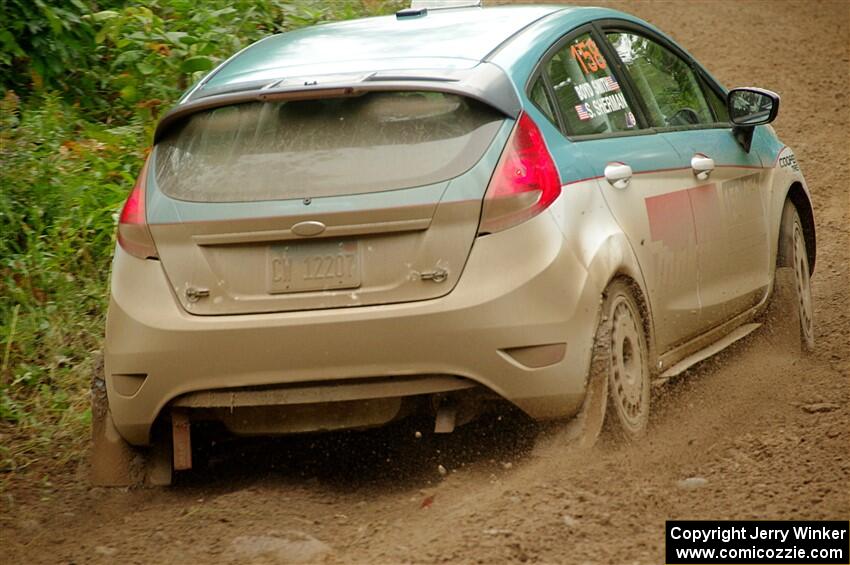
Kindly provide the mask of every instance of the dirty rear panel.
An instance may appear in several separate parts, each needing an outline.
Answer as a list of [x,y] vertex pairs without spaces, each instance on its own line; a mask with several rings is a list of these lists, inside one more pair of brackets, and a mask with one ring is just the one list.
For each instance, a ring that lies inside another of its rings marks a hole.
[[456,283],[475,238],[483,194],[513,121],[479,102],[452,94],[379,92],[352,98],[241,104],[192,115],[157,145],[148,182],[148,220],[164,269],[181,304],[191,313],[204,315],[270,312],[380,304],[433,298],[447,294]]

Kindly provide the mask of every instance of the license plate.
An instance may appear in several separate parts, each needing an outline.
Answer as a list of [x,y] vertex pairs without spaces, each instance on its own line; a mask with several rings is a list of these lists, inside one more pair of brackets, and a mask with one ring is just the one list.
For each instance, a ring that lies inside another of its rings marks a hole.
[[361,283],[359,246],[357,241],[340,241],[336,240],[290,243],[270,246],[268,254],[268,287],[271,294],[354,288],[359,287]]

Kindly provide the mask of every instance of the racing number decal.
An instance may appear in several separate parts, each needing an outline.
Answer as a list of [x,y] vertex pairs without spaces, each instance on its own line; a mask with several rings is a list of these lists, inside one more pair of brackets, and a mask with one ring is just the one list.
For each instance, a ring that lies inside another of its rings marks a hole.
[[[567,112],[568,128],[575,134],[585,134],[600,133],[607,131],[624,131],[636,127],[637,123],[617,80],[613,75],[605,57],[588,31],[570,40],[552,60],[549,66],[554,89],[563,108],[574,110],[575,114]],[[552,62],[558,62],[558,67],[553,66]],[[581,123],[591,121],[587,126]]]
[[595,72],[601,69],[606,69],[607,65],[605,60],[598,47],[592,38],[577,42],[570,47],[571,56],[579,63],[585,75]]

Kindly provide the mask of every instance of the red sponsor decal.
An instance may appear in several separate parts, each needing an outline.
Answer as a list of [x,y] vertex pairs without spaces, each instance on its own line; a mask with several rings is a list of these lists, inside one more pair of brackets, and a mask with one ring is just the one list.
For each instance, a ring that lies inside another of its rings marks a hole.
[[722,223],[721,205],[717,189],[717,185],[713,183],[692,188],[687,190],[691,203],[694,220],[695,230],[695,234],[697,243],[706,242],[711,239],[711,233],[717,234],[719,232],[718,227]]
[[680,249],[688,244],[692,233],[696,243],[709,241],[711,234],[719,232],[717,227],[722,221],[721,204],[716,184],[711,183],[647,198],[645,200],[652,241],[661,241],[666,246],[672,249]]
[[693,216],[690,201],[687,190],[681,190],[647,198],[645,200],[650,230],[651,241],[660,241],[667,247],[673,249],[682,249],[688,245],[693,234]]

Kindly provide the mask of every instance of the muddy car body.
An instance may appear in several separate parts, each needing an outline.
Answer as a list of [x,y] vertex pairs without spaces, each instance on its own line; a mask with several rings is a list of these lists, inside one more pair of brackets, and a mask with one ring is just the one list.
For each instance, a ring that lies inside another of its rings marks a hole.
[[264,39],[226,61],[185,94],[158,126],[153,150],[122,214],[113,268],[105,350],[106,428],[112,443],[156,444],[158,425],[185,450],[191,421],[216,420],[238,435],[259,435],[377,426],[415,411],[443,412],[448,430],[493,397],[507,401],[537,420],[587,414],[594,397],[630,438],[646,430],[650,378],[668,377],[752,330],[771,297],[778,266],[792,270],[801,340],[811,346],[811,306],[808,282],[815,258],[814,225],[807,187],[792,152],[779,141],[770,126],[780,100],[770,92],[747,89],[728,92],[670,38],[641,20],[613,10],[548,6],[430,10],[317,26]]

